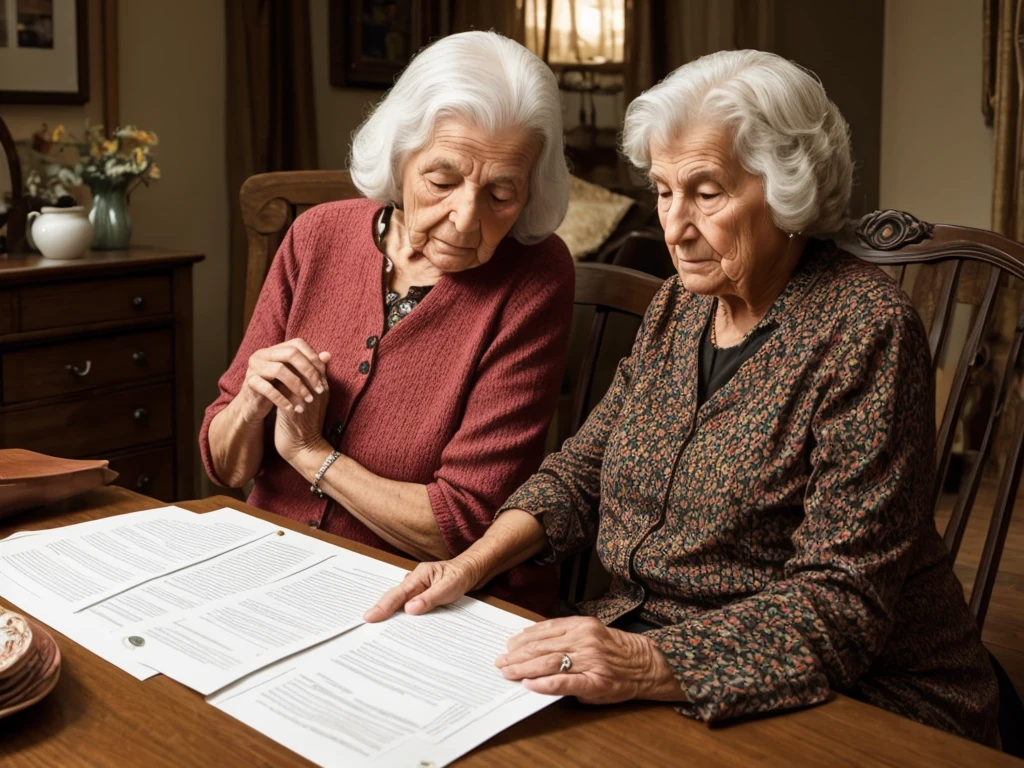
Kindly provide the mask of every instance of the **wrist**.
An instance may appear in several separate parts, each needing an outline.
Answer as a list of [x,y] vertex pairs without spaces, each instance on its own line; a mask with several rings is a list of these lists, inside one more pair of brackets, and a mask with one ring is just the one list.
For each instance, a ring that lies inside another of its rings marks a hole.
[[308,445],[302,447],[288,460],[306,481],[312,484],[315,477],[326,460],[330,456],[334,449],[327,441],[322,438]]
[[637,698],[648,700],[673,701],[680,701],[680,687],[666,657],[661,651],[654,639],[645,634],[641,633],[633,635],[639,645],[638,652],[645,661],[644,666],[646,670]]

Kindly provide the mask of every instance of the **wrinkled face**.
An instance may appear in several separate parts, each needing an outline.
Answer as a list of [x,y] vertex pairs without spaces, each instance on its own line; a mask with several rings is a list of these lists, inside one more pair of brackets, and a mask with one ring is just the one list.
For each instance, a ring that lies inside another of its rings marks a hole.
[[410,245],[441,272],[459,272],[486,263],[513,226],[527,203],[530,175],[540,150],[540,140],[523,130],[511,130],[488,136],[470,123],[456,119],[438,120],[431,144],[408,159],[403,172],[403,212]]
[[657,188],[659,217],[665,232],[665,240],[683,285],[688,291],[708,295],[756,295],[759,281],[770,279],[774,270],[783,265],[787,236],[771,221],[761,178],[744,170],[733,154],[731,137],[719,129],[697,124],[664,144],[652,143],[650,179]]

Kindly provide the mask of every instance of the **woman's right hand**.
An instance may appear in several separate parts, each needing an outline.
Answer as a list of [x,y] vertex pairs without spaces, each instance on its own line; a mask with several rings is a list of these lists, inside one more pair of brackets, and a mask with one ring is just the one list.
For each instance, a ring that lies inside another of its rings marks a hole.
[[436,607],[454,602],[473,589],[479,581],[478,570],[466,557],[456,557],[446,561],[429,562],[421,563],[407,575],[401,583],[384,594],[377,603],[364,614],[364,620],[370,623],[382,621],[402,608],[407,614],[416,615],[425,613]]
[[314,393],[321,394],[327,389],[326,372],[326,360],[330,358],[327,352],[318,353],[300,337],[267,348],[258,350],[250,356],[246,374],[239,396],[243,419],[250,424],[261,423],[274,407],[287,411],[294,410],[301,413],[305,405],[313,401]]

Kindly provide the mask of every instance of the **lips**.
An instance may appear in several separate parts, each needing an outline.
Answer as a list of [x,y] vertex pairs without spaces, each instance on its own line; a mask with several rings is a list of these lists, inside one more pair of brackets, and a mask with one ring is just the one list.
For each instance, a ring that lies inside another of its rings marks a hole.
[[443,250],[454,251],[458,252],[463,251],[475,251],[477,246],[469,245],[458,245],[434,237],[435,244]]

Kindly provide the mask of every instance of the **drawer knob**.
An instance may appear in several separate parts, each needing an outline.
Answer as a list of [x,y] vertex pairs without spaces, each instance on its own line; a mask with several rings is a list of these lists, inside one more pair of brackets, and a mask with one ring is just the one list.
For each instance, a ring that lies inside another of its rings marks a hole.
[[146,365],[147,361],[145,353],[142,351],[137,351],[132,354],[132,359],[137,365],[142,366]]
[[142,490],[149,486],[151,482],[150,476],[143,474],[137,478],[136,485],[137,489]]
[[137,308],[141,308],[144,306],[145,302],[144,298],[141,296],[135,296],[132,300],[133,307]]
[[144,420],[148,418],[148,412],[143,408],[136,408],[133,413],[133,417],[136,421],[140,421]]
[[80,368],[76,365],[69,364],[64,367],[69,372],[79,377],[85,377],[91,372],[91,360],[86,360],[84,368]]

